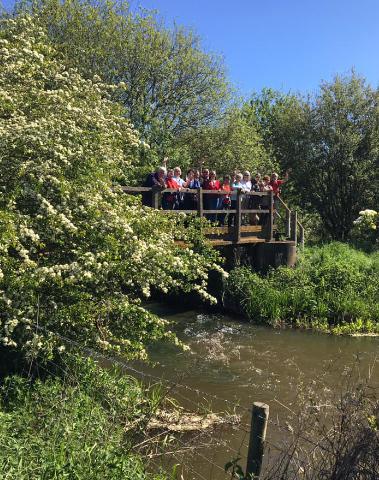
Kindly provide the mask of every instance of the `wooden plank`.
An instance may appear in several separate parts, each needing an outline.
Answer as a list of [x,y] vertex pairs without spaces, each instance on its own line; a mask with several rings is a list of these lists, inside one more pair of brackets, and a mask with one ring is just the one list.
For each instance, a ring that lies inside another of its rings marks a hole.
[[126,193],[139,193],[151,191],[153,189],[150,187],[137,187],[121,186],[121,189]]
[[[211,227],[204,230],[205,235],[206,234],[226,234],[230,233],[233,229],[232,227],[225,226],[221,226],[219,227]],[[246,233],[254,232],[254,233],[263,231],[262,230],[262,226],[260,225],[244,225],[246,226],[241,226],[241,232]]]
[[244,192],[244,195],[251,196],[265,196],[269,195],[269,192],[265,191],[266,192],[254,192],[250,191],[248,192]]
[[162,193],[175,193],[175,192],[196,194],[197,193],[197,189],[190,189],[181,187],[179,188],[168,188],[162,189]]
[[260,225],[249,225],[247,226],[241,226],[241,232],[261,232],[262,230],[262,226]]
[[170,213],[176,214],[183,213],[188,214],[192,214],[196,215],[197,213],[197,211],[195,210],[160,210],[161,213],[168,214],[172,214]]
[[223,226],[221,227],[210,227],[203,230],[203,233],[206,235],[216,234],[219,235],[225,234],[229,234],[230,230],[228,226]]
[[230,195],[231,193],[230,191],[220,190],[208,190],[202,189],[203,193],[209,195],[222,195],[220,196]]
[[261,214],[266,213],[270,213],[270,210],[268,209],[242,209],[241,212],[242,214],[249,213],[256,213]]
[[242,237],[238,243],[241,244],[262,243],[264,243],[267,241],[263,238],[253,236],[249,236],[247,237]]
[[250,236],[252,237],[245,237],[241,238],[239,242],[231,241],[233,240],[215,239],[208,239],[207,241],[213,246],[224,246],[236,244],[248,244],[261,243],[265,243],[266,240],[262,238],[256,237]]
[[274,202],[273,196],[273,192],[272,189],[269,193],[269,211],[268,224],[267,237],[267,241],[272,241],[273,237],[273,227],[274,213],[274,209],[273,200]]
[[228,210],[224,209],[226,210],[203,210],[204,215],[205,214],[209,214],[214,213],[212,214],[223,213],[235,213],[238,211],[236,210]]

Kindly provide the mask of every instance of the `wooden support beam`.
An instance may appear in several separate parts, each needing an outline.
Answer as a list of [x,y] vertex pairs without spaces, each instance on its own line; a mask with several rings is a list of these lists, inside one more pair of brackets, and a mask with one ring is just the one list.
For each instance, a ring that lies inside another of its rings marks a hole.
[[298,222],[297,217],[297,211],[292,211],[291,214],[291,239],[297,246],[297,226]]
[[155,209],[159,209],[160,204],[160,200],[162,188],[158,187],[153,187],[152,190],[152,207]]
[[289,208],[286,208],[285,223],[285,232],[286,238],[290,238],[291,234],[291,212]]
[[203,191],[202,187],[199,187],[197,190],[198,199],[197,210],[199,218],[204,216],[203,210]]
[[301,248],[304,248],[305,241],[304,234],[304,229],[303,225],[298,222],[300,238],[300,244]]
[[236,193],[236,211],[234,223],[234,227],[235,231],[234,234],[235,242],[238,244],[241,238],[241,229],[242,217],[241,213],[242,205],[241,199],[242,200],[241,190],[239,188]]
[[267,241],[270,242],[273,240],[273,235],[274,215],[274,202],[273,193],[272,189],[269,193],[269,215],[268,220],[267,237]]

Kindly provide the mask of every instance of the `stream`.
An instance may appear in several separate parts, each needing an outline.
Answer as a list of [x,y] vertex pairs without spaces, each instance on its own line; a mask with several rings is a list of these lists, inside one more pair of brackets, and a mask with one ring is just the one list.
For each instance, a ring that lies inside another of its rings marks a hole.
[[299,402],[299,385],[313,385],[316,392],[326,400],[341,389],[348,376],[350,366],[363,377],[371,376],[371,382],[378,386],[379,380],[379,365],[375,366],[376,357],[379,353],[379,337],[344,337],[297,330],[276,330],[268,327],[253,325],[226,315],[211,315],[194,311],[180,311],[154,304],[149,309],[171,322],[171,328],[191,350],[183,351],[173,345],[162,343],[151,348],[149,353],[154,365],[136,364],[145,373],[181,384],[171,394],[181,406],[190,411],[198,409],[205,411],[237,413],[241,418],[239,425],[225,425],[212,433],[213,438],[203,439],[194,434],[181,436],[182,452],[173,456],[165,455],[154,460],[155,468],[162,466],[169,469],[176,463],[184,463],[180,470],[184,479],[217,479],[231,478],[224,473],[224,465],[237,456],[241,458],[238,463],[245,469],[250,419],[249,407],[256,401],[267,403],[270,408],[270,421],[267,432],[268,445],[280,443],[291,428],[287,421],[291,411],[295,412]]

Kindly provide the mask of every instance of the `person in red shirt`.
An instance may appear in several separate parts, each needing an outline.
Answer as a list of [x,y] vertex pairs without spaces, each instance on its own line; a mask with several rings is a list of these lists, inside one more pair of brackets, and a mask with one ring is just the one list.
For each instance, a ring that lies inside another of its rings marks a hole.
[[[225,210],[230,209],[231,203],[230,193],[231,191],[231,179],[230,175],[224,175],[223,180],[221,187],[221,190],[230,194],[226,195],[220,196],[219,209],[221,210]],[[227,213],[223,213],[219,214],[219,223],[222,227],[224,225]]]
[[[178,208],[179,202],[178,193],[174,192],[167,192],[162,195],[162,208],[166,210],[173,210]],[[179,190],[180,187],[176,181],[174,177],[174,169],[167,169],[167,175],[165,179],[165,187],[169,189],[175,189]]]
[[[218,179],[217,181],[216,175],[216,171],[213,170],[209,172],[209,180],[206,185],[206,190],[213,190],[218,191],[222,188]],[[208,205],[207,209],[212,210],[217,210],[219,207],[220,196],[218,195],[210,194],[206,196],[206,204]],[[217,222],[217,214],[209,214],[205,216],[212,222]]]
[[271,175],[271,176],[269,184],[270,184],[274,193],[274,197],[280,195],[281,191],[281,186],[288,180],[289,174],[287,171],[283,180],[279,179],[279,175],[275,172],[274,171]]

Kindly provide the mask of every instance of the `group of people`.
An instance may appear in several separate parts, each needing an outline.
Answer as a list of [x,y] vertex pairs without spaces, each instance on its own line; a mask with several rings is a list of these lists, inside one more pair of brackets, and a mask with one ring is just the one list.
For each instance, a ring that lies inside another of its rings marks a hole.
[[[234,224],[235,214],[225,212],[213,213],[217,210],[235,210],[238,190],[243,193],[250,192],[273,192],[274,198],[280,194],[281,186],[288,178],[288,172],[284,179],[280,179],[276,172],[262,176],[258,172],[253,178],[249,171],[240,172],[236,171],[233,175],[224,175],[221,180],[217,179],[216,171],[205,168],[201,171],[194,169],[189,169],[184,180],[182,176],[182,172],[180,167],[171,168],[159,167],[155,171],[147,176],[144,187],[160,187],[164,189],[172,189],[176,191],[162,193],[162,208],[168,210],[197,210],[198,195],[191,193],[186,193],[186,189],[197,189],[201,187],[205,190],[221,191],[223,195],[203,194],[203,209],[214,211],[205,215],[209,220],[223,226],[228,216],[228,225]],[[269,196],[246,196],[243,200],[243,209],[267,209],[269,205]],[[264,223],[265,215],[258,216],[255,214],[250,217],[250,224]],[[144,204],[151,202],[151,196],[145,195]]]

